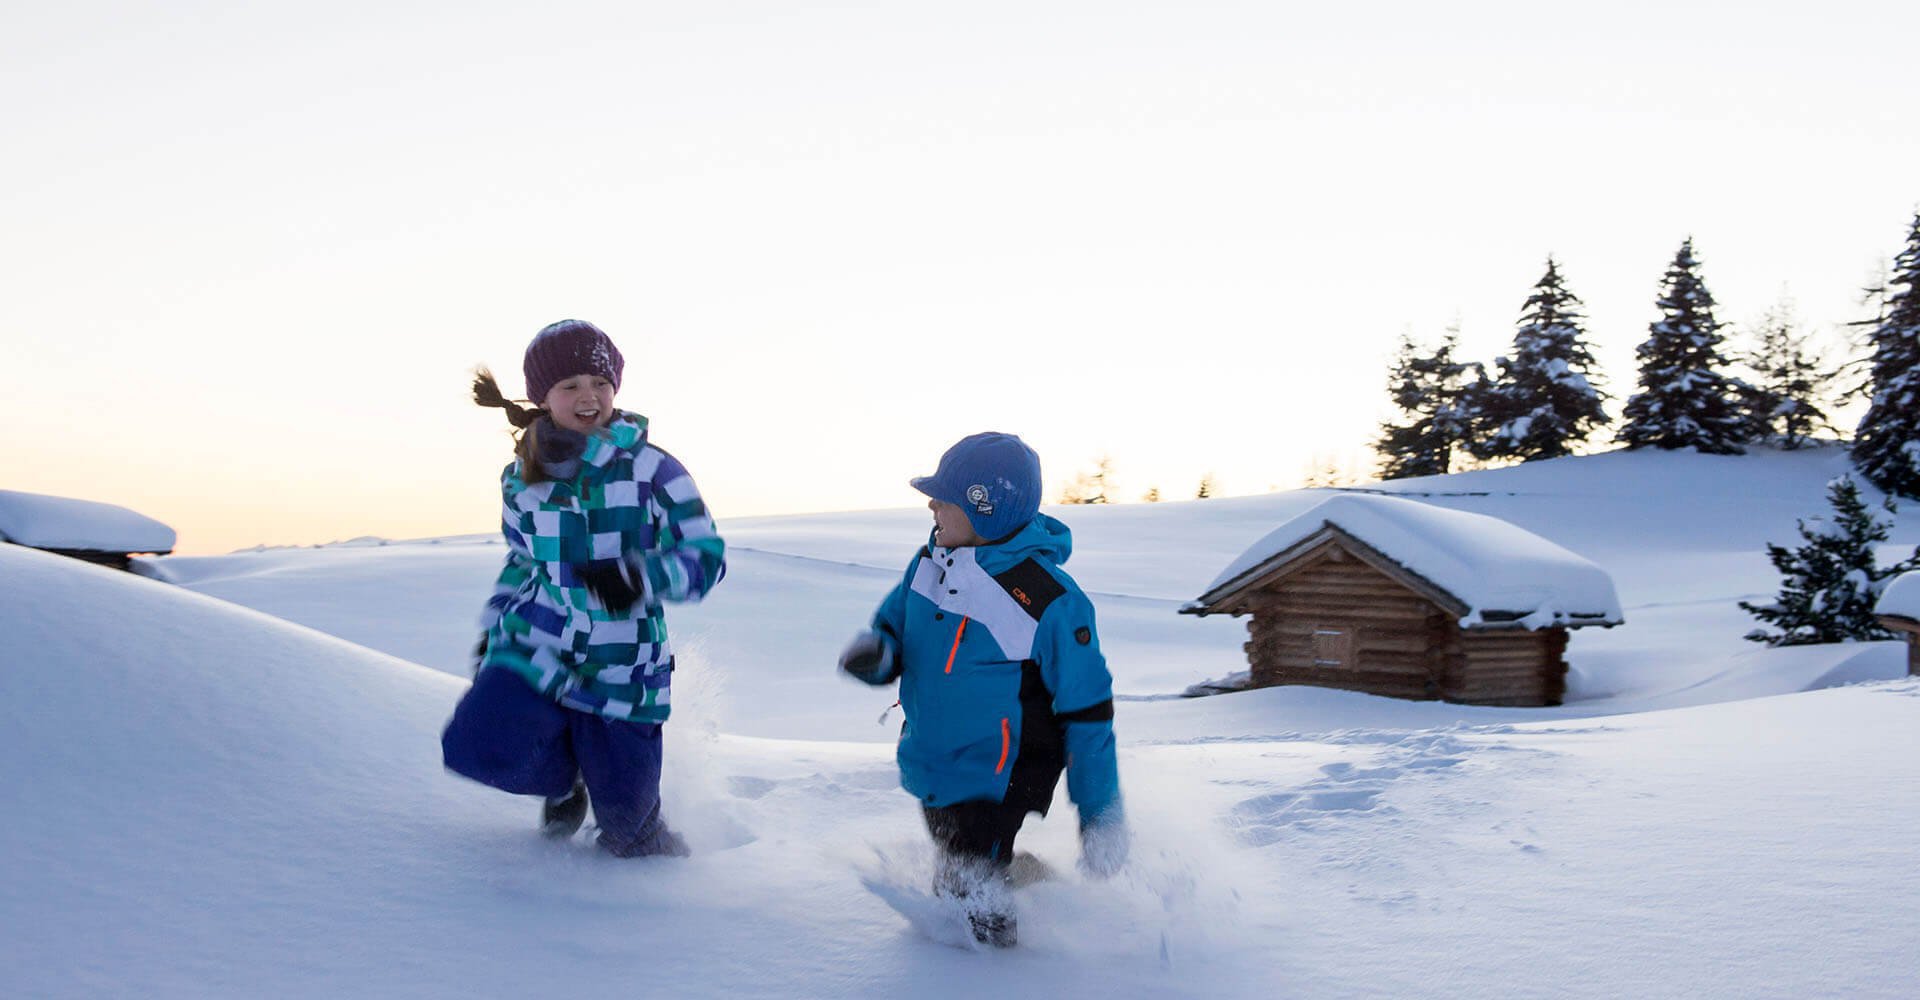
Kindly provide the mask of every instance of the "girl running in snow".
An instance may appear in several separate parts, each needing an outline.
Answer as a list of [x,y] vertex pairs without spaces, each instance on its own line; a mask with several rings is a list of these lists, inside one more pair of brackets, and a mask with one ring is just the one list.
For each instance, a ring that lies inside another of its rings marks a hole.
[[579,829],[591,801],[602,848],[617,856],[685,855],[686,844],[661,818],[659,784],[673,660],[667,638],[662,601],[699,601],[724,575],[724,545],[685,467],[648,440],[647,418],[612,406],[623,373],[623,356],[604,332],[585,321],[567,320],[544,327],[527,347],[523,364],[529,408],[509,402],[484,368],[474,382],[476,403],[505,409],[517,435],[515,457],[501,475],[506,561],[486,608],[473,685],[457,706],[441,740],[448,769],[503,791],[544,796],[540,827],[548,837],[566,838]]

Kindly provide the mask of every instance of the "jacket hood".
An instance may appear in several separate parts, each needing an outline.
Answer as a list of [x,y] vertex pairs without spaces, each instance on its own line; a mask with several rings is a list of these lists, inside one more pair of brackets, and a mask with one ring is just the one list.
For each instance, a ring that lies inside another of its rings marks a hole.
[[[1005,541],[973,547],[975,559],[987,572],[994,573],[1010,568],[1028,558],[1037,556],[1058,565],[1066,563],[1072,552],[1072,532],[1063,522],[1041,512],[1025,526]],[[935,551],[945,550],[930,540],[929,548]]]

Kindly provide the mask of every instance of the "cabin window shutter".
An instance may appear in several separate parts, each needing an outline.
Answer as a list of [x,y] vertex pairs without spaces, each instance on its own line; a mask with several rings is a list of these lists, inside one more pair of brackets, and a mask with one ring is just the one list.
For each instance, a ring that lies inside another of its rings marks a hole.
[[1351,629],[1322,625],[1316,625],[1312,640],[1312,662],[1315,667],[1345,667],[1350,665],[1352,658]]

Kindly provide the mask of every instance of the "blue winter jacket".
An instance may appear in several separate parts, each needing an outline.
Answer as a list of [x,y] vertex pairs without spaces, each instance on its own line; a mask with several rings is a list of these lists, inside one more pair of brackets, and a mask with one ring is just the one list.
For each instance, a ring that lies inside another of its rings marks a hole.
[[1097,821],[1119,801],[1110,676],[1096,638],[1093,605],[1060,566],[1071,554],[1071,533],[1064,524],[1042,513],[1011,538],[997,544],[955,548],[922,547],[903,579],[880,604],[871,625],[887,648],[878,668],[858,678],[876,686],[898,679],[905,718],[897,754],[903,786],[930,807],[981,799],[1026,804],[1030,810],[1046,813],[1063,766],[1083,826]]

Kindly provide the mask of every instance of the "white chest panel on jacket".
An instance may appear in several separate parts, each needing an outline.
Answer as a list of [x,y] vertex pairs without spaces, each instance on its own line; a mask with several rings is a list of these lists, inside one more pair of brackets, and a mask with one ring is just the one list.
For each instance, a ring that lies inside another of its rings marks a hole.
[[943,611],[961,615],[987,629],[1007,659],[1018,661],[1032,658],[1038,623],[977,561],[971,547],[952,549],[935,548],[917,562],[910,589],[930,601]]

